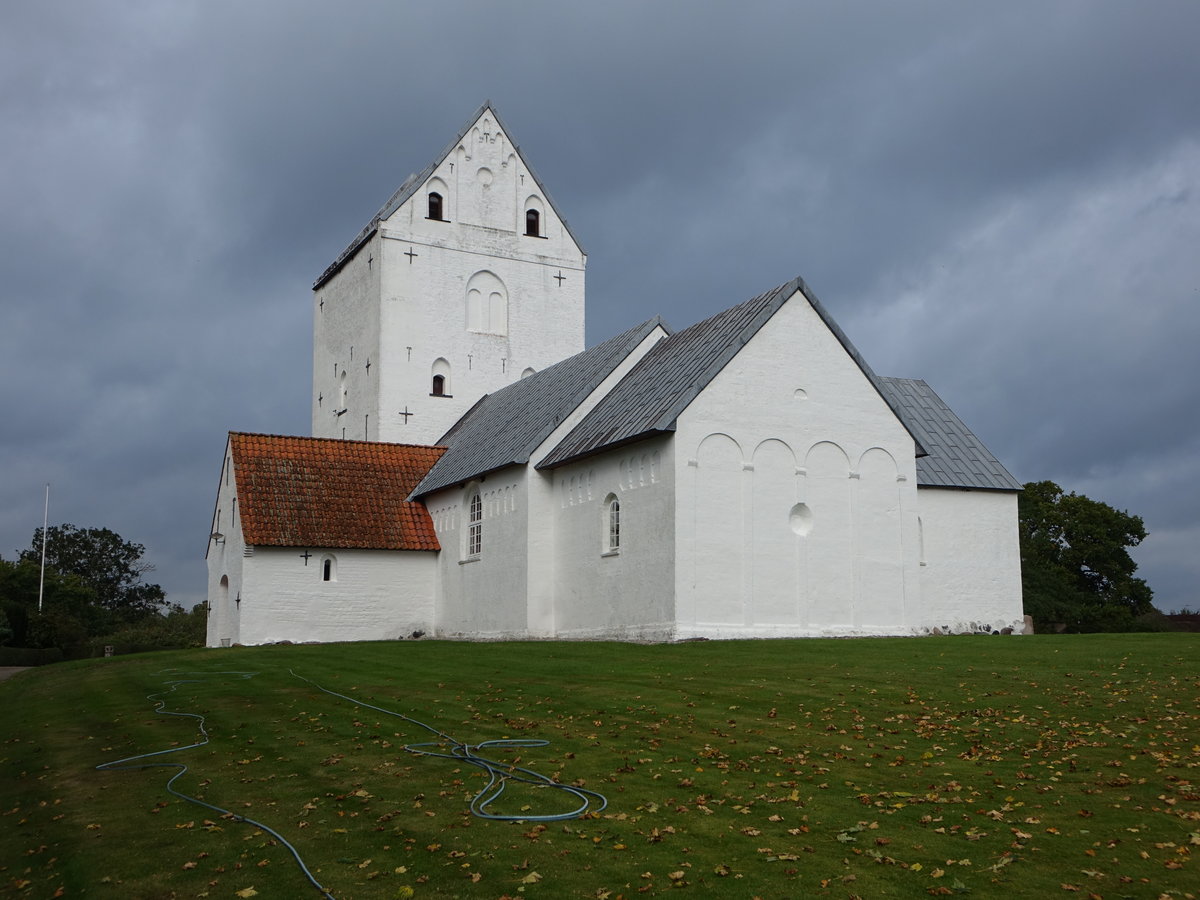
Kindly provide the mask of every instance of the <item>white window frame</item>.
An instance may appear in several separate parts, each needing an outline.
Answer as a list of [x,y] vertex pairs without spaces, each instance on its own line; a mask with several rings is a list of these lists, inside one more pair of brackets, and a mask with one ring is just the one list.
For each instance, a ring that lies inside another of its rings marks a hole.
[[467,526],[465,530],[465,558],[470,559],[476,559],[481,556],[482,546],[483,503],[480,490],[475,486],[469,493],[465,502],[467,514]]
[[621,542],[621,506],[620,499],[614,494],[609,494],[605,499],[603,506],[602,527],[602,556],[608,556],[619,555]]

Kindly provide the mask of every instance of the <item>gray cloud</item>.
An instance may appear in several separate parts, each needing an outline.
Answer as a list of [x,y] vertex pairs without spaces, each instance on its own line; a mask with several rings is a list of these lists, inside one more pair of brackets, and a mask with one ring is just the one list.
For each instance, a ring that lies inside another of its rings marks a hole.
[[10,556],[40,526],[43,483],[53,482],[51,519],[110,527],[146,545],[172,598],[191,603],[204,593],[203,545],[226,430],[308,431],[310,284],[409,172],[420,169],[484,99],[491,96],[590,253],[588,335],[595,342],[656,311],[680,327],[801,273],[880,372],[927,378],[1023,480],[1047,478],[1143,516],[1152,535],[1137,555],[1164,608],[1196,604],[1198,515],[1193,508],[1200,444],[1195,352],[1200,332],[1200,125],[1194,101],[1200,63],[1191,45],[1200,26],[1196,5],[885,3],[602,4],[496,3],[178,4],[130,2],[10,4],[0,15],[0,205],[0,264],[7,290],[1,313],[0,552]]

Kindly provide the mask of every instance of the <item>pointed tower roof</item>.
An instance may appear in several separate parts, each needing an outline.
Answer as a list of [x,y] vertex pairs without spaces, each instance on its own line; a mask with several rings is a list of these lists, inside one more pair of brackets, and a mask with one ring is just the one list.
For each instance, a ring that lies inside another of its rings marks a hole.
[[489,112],[508,139],[523,164],[537,185],[541,195],[553,210],[577,247],[583,252],[582,246],[522,150],[490,100],[485,100],[454,137],[422,171],[410,175],[360,232],[314,282],[313,289],[317,290],[338,272],[342,267],[377,230],[381,222],[385,221],[418,191],[457,147],[480,119]]

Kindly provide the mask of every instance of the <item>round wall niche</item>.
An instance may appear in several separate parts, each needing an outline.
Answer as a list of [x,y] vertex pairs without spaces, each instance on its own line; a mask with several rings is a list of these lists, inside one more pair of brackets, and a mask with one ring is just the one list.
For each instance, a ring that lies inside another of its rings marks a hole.
[[493,174],[490,169],[483,167],[477,171],[477,180],[485,187],[489,186],[493,180]]
[[813,519],[813,515],[811,509],[804,503],[798,503],[792,507],[789,516],[789,523],[791,528],[794,533],[800,536],[806,536],[811,531]]
[[794,390],[793,398],[798,401],[803,401],[808,399],[808,395],[806,391],[801,388],[798,388]]

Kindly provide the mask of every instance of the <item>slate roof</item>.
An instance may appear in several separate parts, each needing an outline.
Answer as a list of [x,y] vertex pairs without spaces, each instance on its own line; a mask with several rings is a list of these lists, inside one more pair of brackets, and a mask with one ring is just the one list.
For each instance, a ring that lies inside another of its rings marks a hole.
[[[894,403],[881,388],[878,377],[800,277],[679,332],[657,344],[601,402],[538,464],[538,468],[550,468],[655,434],[674,430],[678,416],[756,333],[797,291],[802,294],[889,405]],[[918,436],[913,434],[918,453],[924,453]]]
[[406,500],[410,492],[444,453],[446,448],[424,446],[231,432],[229,436],[244,540],[249,546],[316,547],[395,550],[440,550],[431,517],[423,504]]
[[926,486],[1010,490],[1021,490],[1022,486],[988,450],[980,440],[923,380],[884,377],[879,379],[884,390],[908,428],[920,441],[927,451],[927,455],[917,459],[917,484]]
[[354,239],[322,273],[313,284],[313,290],[317,290],[337,273],[340,269],[377,230],[380,223],[388,218],[419,190],[433,174],[450,153],[454,151],[474,124],[485,112],[490,110],[497,123],[506,135],[531,176],[537,184],[543,198],[553,210],[574,242],[582,252],[582,247],[533,168],[525,158],[511,131],[503,121],[489,99],[485,100],[463,127],[426,168],[409,176]]
[[658,316],[591,348],[483,397],[440,440],[449,449],[416,488],[412,496],[419,497],[509,465],[527,463],[532,453],[656,327],[668,328]]

